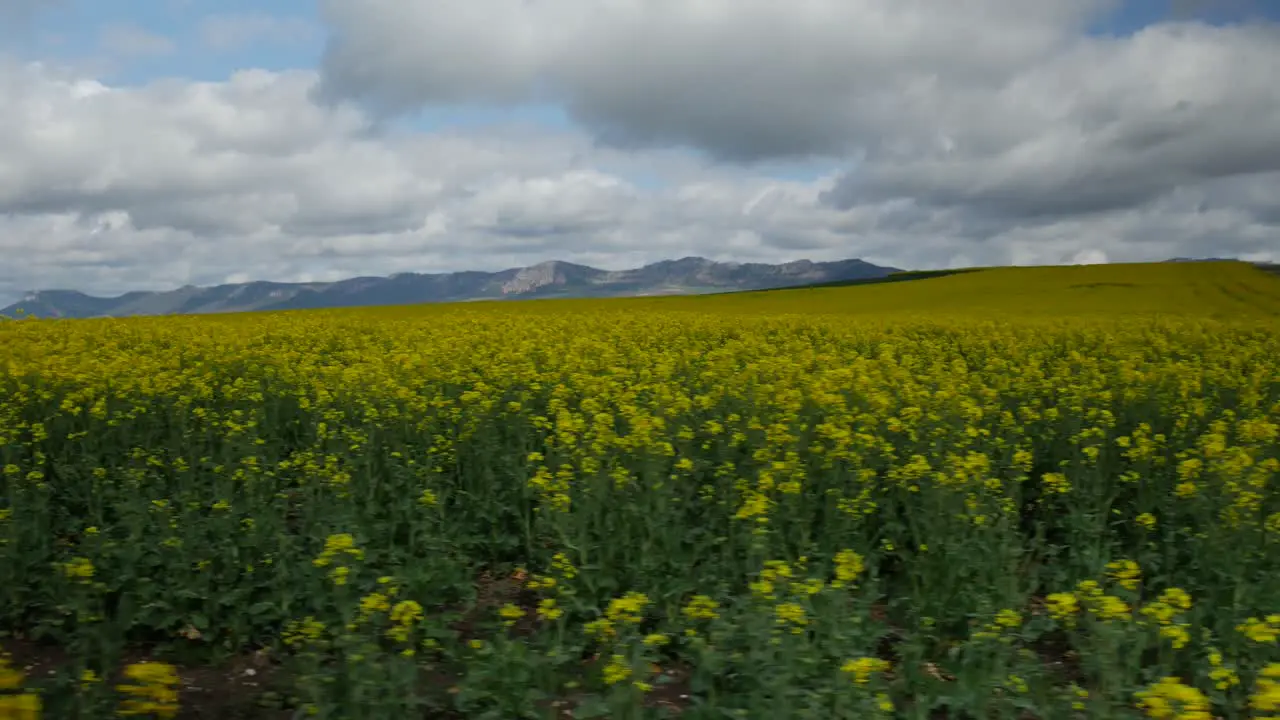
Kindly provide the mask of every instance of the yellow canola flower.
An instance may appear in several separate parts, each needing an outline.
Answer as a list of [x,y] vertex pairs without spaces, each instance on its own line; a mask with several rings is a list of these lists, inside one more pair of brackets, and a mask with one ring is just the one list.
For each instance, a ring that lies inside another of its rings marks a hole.
[[1240,684],[1240,678],[1235,670],[1224,665],[1223,656],[1217,649],[1211,649],[1208,654],[1207,659],[1211,668],[1209,674],[1210,679],[1214,682],[1215,687],[1220,690],[1227,690]]
[[865,567],[863,556],[850,549],[845,549],[838,552],[834,559],[836,580],[831,583],[832,588],[840,588],[853,584],[863,574]]
[[681,611],[688,618],[692,620],[713,620],[719,617],[719,604],[710,597],[703,595],[695,595]]
[[1074,623],[1076,615],[1080,612],[1080,602],[1074,593],[1054,593],[1047,596],[1045,601],[1047,610],[1050,616],[1057,621],[1070,625]]
[[644,608],[648,605],[649,599],[646,594],[635,592],[628,592],[622,597],[611,600],[605,615],[611,621],[616,623],[636,625],[642,621]]
[[879,658],[869,657],[860,657],[848,660],[841,666],[840,671],[850,676],[854,683],[865,686],[875,675],[888,672],[892,666],[888,661]]
[[61,565],[62,571],[67,577],[79,582],[89,582],[95,575],[95,566],[88,558],[77,557]]
[[1259,720],[1273,720],[1280,716],[1280,663],[1271,663],[1263,668],[1260,672],[1254,690],[1249,699],[1249,708],[1256,713],[1255,717]]
[[792,634],[800,634],[804,632],[804,628],[809,622],[806,611],[801,605],[791,602],[779,603],[775,608],[776,624],[788,629]]
[[390,608],[389,598],[384,594],[379,592],[375,592],[365,596],[360,601],[360,614],[362,618],[366,618],[372,615],[387,612]]
[[558,605],[557,601],[553,598],[544,598],[540,600],[536,611],[539,618],[545,621],[551,621],[559,619],[564,615],[564,611]]
[[178,699],[178,689],[179,680],[174,667],[166,663],[154,662],[142,662],[128,665],[124,671],[125,682],[117,685],[117,690],[126,697],[120,704],[116,714],[125,717],[153,717],[169,719],[176,717],[179,708]]
[[28,692],[19,694],[5,695],[0,695],[0,718],[7,720],[41,720],[43,707],[40,695]]
[[972,639],[979,640],[999,639],[1001,642],[1008,643],[1012,641],[1011,632],[1022,627],[1023,621],[1022,614],[1015,610],[1007,608],[999,610],[993,619],[983,625],[982,629],[972,634]]
[[328,536],[321,554],[314,559],[313,564],[318,567],[324,567],[330,565],[334,559],[344,555],[350,556],[358,560],[363,559],[364,555],[362,550],[356,547],[354,537],[348,533],[341,533]]
[[1051,495],[1057,494],[1064,495],[1070,493],[1072,489],[1072,484],[1065,474],[1057,472],[1045,473],[1041,478],[1041,482],[1046,492]]
[[1155,720],[1212,720],[1211,704],[1208,698],[1196,688],[1183,684],[1181,680],[1175,677],[1165,677],[1135,694],[1136,703],[1146,716]]
[[1002,609],[996,614],[995,624],[1005,628],[1019,628],[1022,624],[1022,617],[1020,613],[1011,609]]
[[602,678],[606,685],[615,685],[629,678],[632,674],[632,670],[625,657],[619,654],[613,654],[603,669],[602,674]]
[[515,622],[524,617],[526,613],[523,609],[512,603],[506,603],[499,609],[498,614],[503,620],[503,624],[508,627],[513,626]]
[[7,720],[38,720],[42,717],[43,705],[40,695],[34,692],[24,691],[25,674],[13,666],[10,656],[6,653],[0,653],[0,718]]
[[401,600],[391,607],[389,615],[391,626],[386,632],[386,636],[396,642],[407,642],[420,621],[424,618],[424,612],[422,607],[418,602],[411,600]]
[[1106,566],[1108,577],[1127,590],[1136,590],[1142,576],[1141,570],[1137,563],[1131,560],[1121,559],[1110,563]]
[[1237,631],[1246,637],[1249,641],[1259,644],[1276,644],[1280,637],[1280,614],[1274,614],[1262,619],[1251,617],[1236,627]]

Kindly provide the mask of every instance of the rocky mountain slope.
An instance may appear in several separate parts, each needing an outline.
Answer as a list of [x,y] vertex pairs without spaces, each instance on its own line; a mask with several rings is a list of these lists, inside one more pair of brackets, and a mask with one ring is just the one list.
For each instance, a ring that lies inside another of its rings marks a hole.
[[261,281],[205,287],[189,286],[166,292],[130,292],[117,297],[96,297],[70,290],[45,290],[28,293],[22,300],[0,310],[0,316],[17,317],[25,314],[43,318],[78,318],[186,314],[407,304],[519,298],[649,296],[763,289],[883,277],[898,271],[856,259],[828,262],[798,261],[775,265],[756,263],[720,263],[695,256],[619,271],[608,271],[558,260],[495,272],[470,271],[433,274],[406,273],[383,277],[360,277],[329,283],[284,283]]

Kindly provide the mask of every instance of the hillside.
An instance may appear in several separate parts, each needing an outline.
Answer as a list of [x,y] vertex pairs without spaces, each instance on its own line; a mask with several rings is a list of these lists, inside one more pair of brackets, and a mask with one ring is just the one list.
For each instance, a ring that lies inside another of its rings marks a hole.
[[330,283],[283,283],[263,281],[205,287],[188,286],[168,292],[132,292],[116,297],[96,297],[72,290],[36,290],[10,306],[0,309],[0,316],[32,315],[43,318],[76,318],[217,313],[420,304],[499,299],[650,296],[696,294],[733,290],[749,290],[886,277],[897,270],[854,259],[829,262],[798,261],[778,264],[716,262],[698,257],[687,257],[618,272],[558,261],[494,272],[469,271],[433,274],[405,273],[384,277],[358,277]]
[[798,312],[846,313],[882,316],[906,314],[1057,317],[1080,316],[1168,315],[1227,319],[1280,317],[1280,277],[1254,265],[1233,261],[1216,262],[1123,264],[1075,266],[992,268],[922,278],[908,282],[873,282],[842,287],[817,287],[741,293],[697,300],[709,307],[717,302],[723,309]]

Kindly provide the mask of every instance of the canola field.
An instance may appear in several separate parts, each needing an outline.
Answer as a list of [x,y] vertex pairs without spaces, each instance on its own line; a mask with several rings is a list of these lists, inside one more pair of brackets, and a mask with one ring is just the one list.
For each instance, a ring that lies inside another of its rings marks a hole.
[[506,303],[204,317],[0,323],[0,718],[454,718],[917,719],[1280,718],[1280,280],[1240,263],[985,270],[905,283],[684,298]]

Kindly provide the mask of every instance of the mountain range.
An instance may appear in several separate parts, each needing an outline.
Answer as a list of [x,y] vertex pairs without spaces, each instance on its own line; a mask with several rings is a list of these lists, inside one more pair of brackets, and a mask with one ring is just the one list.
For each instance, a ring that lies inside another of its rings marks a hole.
[[0,317],[78,318],[192,314],[347,307],[507,299],[648,296],[754,290],[880,278],[900,271],[896,268],[878,266],[859,259],[824,262],[799,261],[777,264],[717,262],[698,257],[687,257],[620,271],[608,271],[558,260],[495,272],[468,271],[436,274],[403,273],[385,277],[359,277],[333,282],[291,283],[260,281],[203,287],[187,286],[171,291],[132,291],[116,297],[97,297],[71,290],[44,290],[27,293],[22,300],[0,310]]

